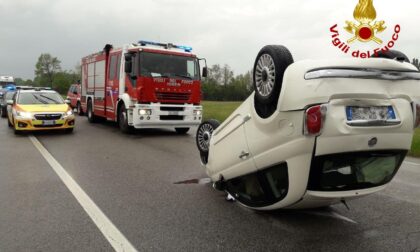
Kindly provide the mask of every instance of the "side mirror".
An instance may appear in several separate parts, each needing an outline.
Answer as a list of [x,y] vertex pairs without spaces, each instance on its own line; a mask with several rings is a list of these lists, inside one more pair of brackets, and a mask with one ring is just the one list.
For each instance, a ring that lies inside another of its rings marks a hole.
[[6,101],[7,105],[13,105],[13,100],[8,100]]
[[130,74],[132,71],[132,62],[131,60],[129,61],[125,61],[125,73]]
[[203,67],[202,72],[202,77],[207,77],[208,75],[208,71],[207,67]]
[[71,101],[68,99],[67,98],[64,102],[69,105],[71,104]]

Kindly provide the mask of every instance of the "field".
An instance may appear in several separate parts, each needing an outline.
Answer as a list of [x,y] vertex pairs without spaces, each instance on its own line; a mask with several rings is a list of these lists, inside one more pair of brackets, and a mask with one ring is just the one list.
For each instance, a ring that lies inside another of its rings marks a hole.
[[204,101],[202,102],[203,108],[203,118],[204,120],[211,119],[215,119],[219,121],[219,122],[223,122],[241,103],[242,102],[224,102],[208,101]]
[[[207,101],[202,102],[204,111],[203,114],[204,120],[209,119],[216,119],[220,122],[223,122],[242,102],[223,102]],[[415,132],[412,143],[411,151],[409,153],[410,156],[420,157],[420,129],[416,129]]]
[[416,129],[414,135],[412,143],[411,150],[409,153],[409,155],[417,157],[420,157],[420,128]]

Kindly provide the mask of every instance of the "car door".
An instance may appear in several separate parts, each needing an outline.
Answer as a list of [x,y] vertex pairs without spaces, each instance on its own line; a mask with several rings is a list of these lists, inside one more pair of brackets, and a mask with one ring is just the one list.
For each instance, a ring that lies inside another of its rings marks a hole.
[[253,160],[253,156],[248,146],[244,125],[249,118],[247,110],[241,107],[233,113],[214,133],[211,139],[209,151],[209,160],[207,165],[209,174],[213,179],[217,180],[217,177],[223,176],[225,180],[232,178],[257,171]]
[[105,97],[106,105],[106,117],[112,120],[117,117],[115,116],[117,115],[116,106],[118,98],[119,79],[120,63],[120,54],[116,53],[110,55],[109,68],[107,80],[106,85],[106,99]]

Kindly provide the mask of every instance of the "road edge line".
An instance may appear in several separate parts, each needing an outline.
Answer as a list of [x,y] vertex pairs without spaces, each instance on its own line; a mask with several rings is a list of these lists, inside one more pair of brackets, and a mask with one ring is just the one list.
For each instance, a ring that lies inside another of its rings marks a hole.
[[39,141],[36,137],[31,135],[29,138],[33,144],[38,150],[51,167],[73,195],[98,228],[107,240],[116,251],[137,251],[133,245],[128,240],[109,219],[95,203],[67,172],[65,170],[60,164],[48,151]]

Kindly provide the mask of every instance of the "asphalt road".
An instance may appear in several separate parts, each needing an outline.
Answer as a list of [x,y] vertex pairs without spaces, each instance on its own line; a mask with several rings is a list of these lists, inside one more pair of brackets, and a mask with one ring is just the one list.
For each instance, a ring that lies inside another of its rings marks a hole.
[[[34,135],[61,166],[75,181],[133,246],[140,251],[393,251],[420,251],[420,165],[418,160],[412,159],[407,160],[392,183],[382,192],[349,202],[350,211],[342,205],[313,210],[257,212],[243,208],[238,204],[225,201],[223,193],[213,190],[209,184],[176,184],[176,182],[207,177],[200,163],[194,140],[194,132],[182,136],[168,130],[155,130],[141,131],[131,135],[123,135],[112,123],[89,124],[85,117],[78,117],[74,134],[50,133],[39,133]],[[35,146],[28,135],[16,136],[7,126],[6,120],[0,119],[0,251],[112,251],[113,247],[81,205]]]

